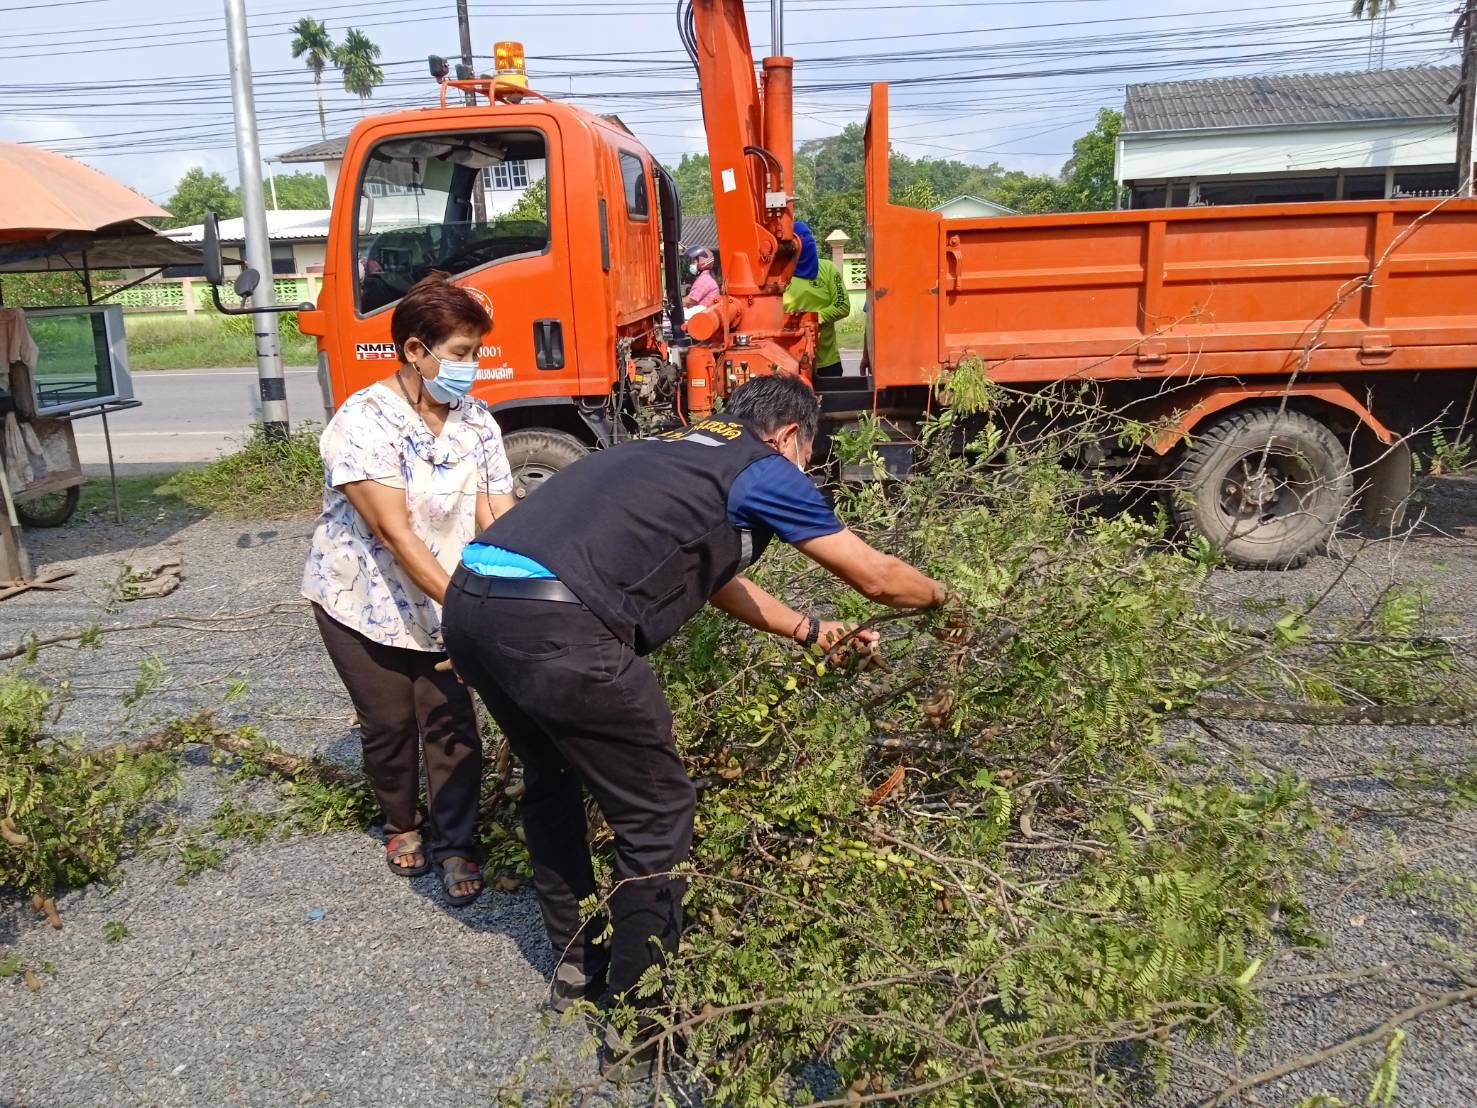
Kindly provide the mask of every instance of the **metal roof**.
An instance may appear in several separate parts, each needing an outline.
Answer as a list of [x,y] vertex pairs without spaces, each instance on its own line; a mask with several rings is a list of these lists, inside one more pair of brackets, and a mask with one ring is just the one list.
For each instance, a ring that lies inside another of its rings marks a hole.
[[277,156],[271,160],[281,163],[315,162],[342,158],[346,145],[348,136],[344,135],[324,140],[293,149]]
[[1455,115],[1455,107],[1445,101],[1459,82],[1460,70],[1458,66],[1424,66],[1398,69],[1331,73],[1224,78],[1131,85],[1127,87],[1123,134],[1227,128],[1273,128],[1304,125],[1430,119]]
[[681,244],[684,249],[691,249],[697,247],[704,247],[717,252],[719,245],[716,218],[713,214],[683,213],[681,233]]
[[[328,238],[331,210],[268,210],[266,214],[268,239],[278,241],[324,241]],[[244,242],[244,219],[238,217],[219,220],[219,237],[221,242],[234,243]],[[178,243],[203,243],[203,225],[194,225],[168,230],[163,234]]]

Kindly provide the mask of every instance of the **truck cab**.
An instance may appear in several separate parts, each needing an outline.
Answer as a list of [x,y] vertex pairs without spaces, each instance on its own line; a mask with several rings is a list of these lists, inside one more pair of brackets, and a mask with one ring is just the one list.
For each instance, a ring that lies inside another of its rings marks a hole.
[[[480,348],[474,394],[489,404],[504,430],[509,457],[527,487],[596,445],[619,439],[630,390],[659,391],[666,361],[664,285],[676,286],[675,189],[646,148],[616,121],[542,97],[519,85],[487,78],[442,83],[442,106],[364,119],[349,136],[335,193],[323,283],[316,310],[300,314],[300,329],[318,339],[320,376],[327,408],[394,370],[398,361],[389,326],[395,306],[412,285],[433,271],[444,272],[483,301],[494,321]],[[475,104],[445,106],[449,86],[472,93]]]

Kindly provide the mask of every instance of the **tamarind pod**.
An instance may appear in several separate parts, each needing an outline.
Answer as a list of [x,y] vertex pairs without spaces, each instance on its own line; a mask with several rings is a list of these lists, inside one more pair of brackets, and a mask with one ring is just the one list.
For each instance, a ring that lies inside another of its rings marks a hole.
[[504,792],[505,796],[509,799],[517,799],[523,795],[526,790],[526,786],[522,781],[511,783],[505,787]]
[[0,837],[10,846],[18,848],[29,844],[29,838],[15,827],[10,817],[0,818]]
[[498,892],[509,893],[516,891],[522,887],[525,882],[520,878],[505,874],[497,877],[494,882],[494,887]]
[[725,781],[731,781],[739,779],[742,775],[743,771],[741,767],[730,767],[721,768],[718,772],[718,776]]
[[37,913],[42,912],[46,898],[40,893],[33,893],[31,900],[31,906]]
[[906,767],[899,764],[881,786],[877,787],[868,797],[865,802],[867,806],[876,806],[901,784],[905,777]]
[[34,993],[39,993],[42,988],[42,982],[39,976],[32,970],[26,969],[23,974],[23,981],[30,991]]
[[53,898],[48,897],[43,899],[42,909],[53,929],[60,930],[64,926]]

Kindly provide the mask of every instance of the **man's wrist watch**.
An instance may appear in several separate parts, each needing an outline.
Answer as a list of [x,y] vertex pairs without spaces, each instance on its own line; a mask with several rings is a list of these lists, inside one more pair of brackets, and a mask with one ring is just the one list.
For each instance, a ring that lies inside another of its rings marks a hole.
[[820,620],[813,616],[807,617],[807,628],[805,636],[801,641],[802,645],[808,648],[813,646],[818,642],[821,626]]

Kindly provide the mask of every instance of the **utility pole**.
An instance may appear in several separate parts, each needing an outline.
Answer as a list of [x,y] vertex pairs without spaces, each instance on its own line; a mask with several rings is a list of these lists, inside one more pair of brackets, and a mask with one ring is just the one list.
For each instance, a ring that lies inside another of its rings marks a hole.
[[[252,295],[252,307],[259,309],[276,306],[272,265],[261,179],[261,159],[254,103],[245,0],[224,0],[245,244],[246,264],[260,274],[260,283]],[[264,434],[269,440],[286,440],[289,431],[285,384],[280,354],[277,314],[273,312],[256,312],[250,316],[253,325]]]
[[1459,18],[1454,36],[1459,33],[1462,39],[1461,81],[1458,94],[1459,99],[1456,164],[1459,196],[1473,196],[1474,131],[1477,131],[1477,0],[1465,0],[1464,10]]
[[[459,30],[461,54],[461,61],[468,76],[475,76],[472,51],[472,44],[469,20],[468,0],[457,0],[457,17]],[[475,104],[475,94],[469,91],[464,93],[465,102],[470,106]]]

